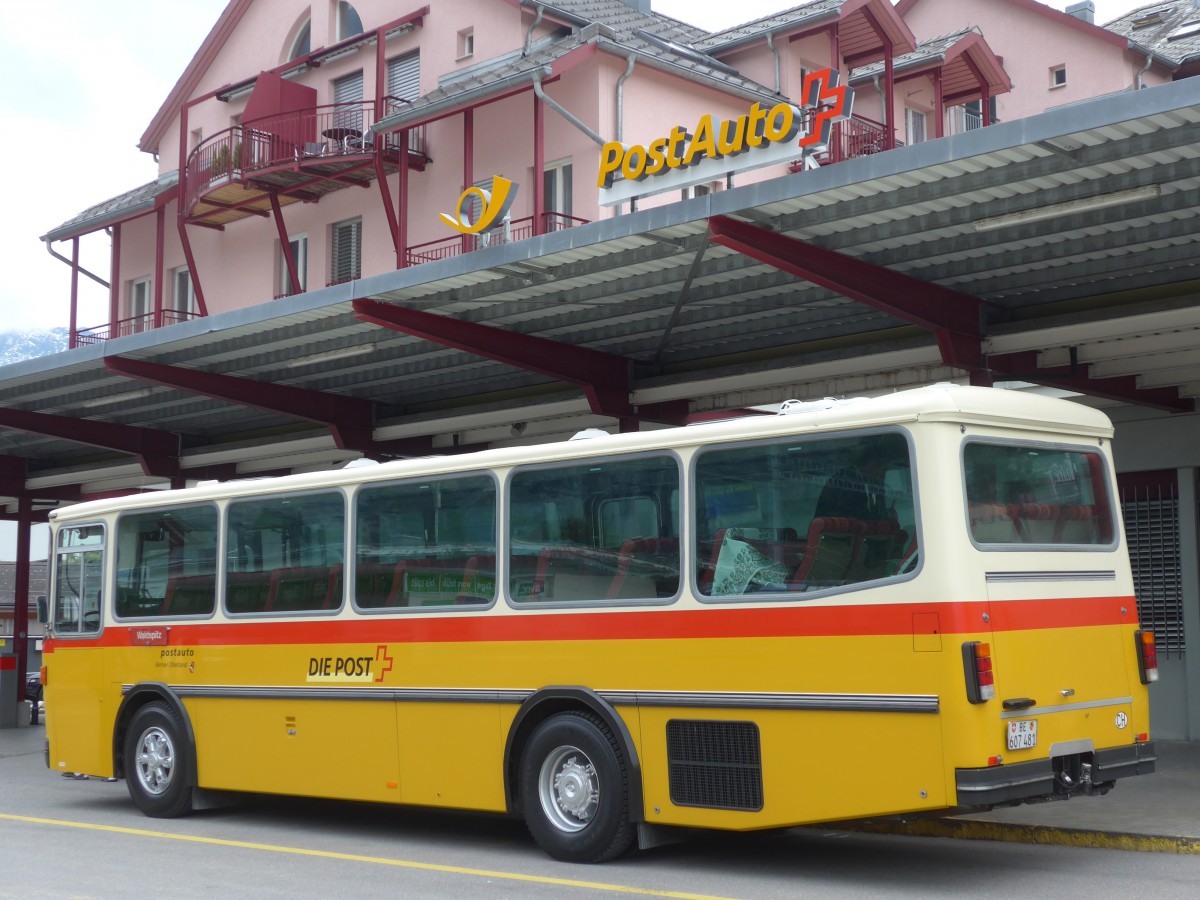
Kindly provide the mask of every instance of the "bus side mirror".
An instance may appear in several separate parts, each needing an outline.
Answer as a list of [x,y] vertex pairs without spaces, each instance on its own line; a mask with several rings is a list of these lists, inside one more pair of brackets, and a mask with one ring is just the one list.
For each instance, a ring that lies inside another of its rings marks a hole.
[[47,625],[49,618],[47,600],[46,595],[38,595],[36,599],[37,615],[38,622],[43,625]]

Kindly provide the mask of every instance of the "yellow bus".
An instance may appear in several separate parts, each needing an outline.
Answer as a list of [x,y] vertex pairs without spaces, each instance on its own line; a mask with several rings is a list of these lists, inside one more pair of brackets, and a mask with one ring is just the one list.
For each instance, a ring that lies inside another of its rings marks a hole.
[[134,803],[149,816],[181,816],[207,791],[257,792],[497,812],[523,816],[536,842],[557,859],[599,862],[689,828],[748,830],[903,814],[931,814],[1107,792],[1118,779],[1154,770],[1146,685],[1158,676],[1152,633],[1140,627],[1119,513],[1106,416],[1076,403],[1009,391],[941,385],[870,399],[785,404],[779,413],[642,433],[579,435],[580,439],[81,503],[52,514],[52,579],[46,652],[47,763],[54,770],[124,778]]

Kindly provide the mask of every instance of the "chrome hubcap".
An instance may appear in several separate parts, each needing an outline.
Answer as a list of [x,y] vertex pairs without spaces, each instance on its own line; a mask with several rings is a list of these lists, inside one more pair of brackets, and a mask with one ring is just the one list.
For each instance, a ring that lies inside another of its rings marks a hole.
[[599,802],[599,782],[596,770],[590,759],[577,748],[568,746],[559,748],[547,756],[541,768],[539,780],[539,796],[543,810],[552,824],[562,831],[573,833],[583,830],[595,817]]
[[161,728],[153,727],[143,732],[139,745],[135,762],[136,777],[141,785],[148,793],[156,795],[163,793],[169,787],[174,767],[173,747],[169,737]]

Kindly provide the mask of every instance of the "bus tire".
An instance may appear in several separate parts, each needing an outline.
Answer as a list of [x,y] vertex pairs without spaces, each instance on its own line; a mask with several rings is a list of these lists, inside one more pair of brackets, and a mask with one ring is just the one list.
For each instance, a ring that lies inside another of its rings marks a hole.
[[124,754],[124,768],[128,790],[135,805],[146,815],[158,818],[178,817],[191,811],[192,789],[188,779],[191,749],[181,720],[173,708],[163,703],[149,703],[134,713],[125,737]]
[[537,844],[555,859],[572,862],[604,862],[620,856],[632,846],[636,836],[636,825],[629,820],[627,768],[621,749],[602,719],[585,711],[565,711],[549,717],[534,730],[521,757],[519,787],[525,821]]

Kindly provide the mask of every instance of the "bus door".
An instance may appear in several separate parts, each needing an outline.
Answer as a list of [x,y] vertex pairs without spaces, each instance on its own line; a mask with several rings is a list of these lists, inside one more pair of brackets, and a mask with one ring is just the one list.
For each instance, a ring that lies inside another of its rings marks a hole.
[[[51,627],[53,636],[44,655],[47,669],[46,702],[50,766],[64,771],[111,775],[112,757],[106,736],[111,732],[101,721],[114,711],[105,707],[107,696],[103,654],[97,645],[103,626],[105,554],[105,528],[100,524],[59,528],[54,551]],[[70,748],[70,758],[56,755],[59,748]]]

